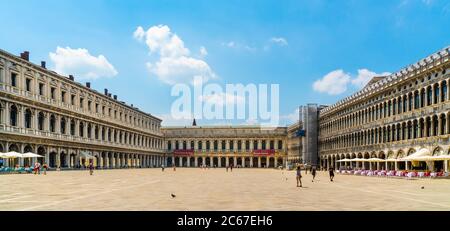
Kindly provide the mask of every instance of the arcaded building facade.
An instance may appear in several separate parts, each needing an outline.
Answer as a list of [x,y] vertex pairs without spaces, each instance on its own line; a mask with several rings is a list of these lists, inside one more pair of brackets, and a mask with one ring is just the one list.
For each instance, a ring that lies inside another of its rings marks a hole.
[[22,153],[33,152],[46,157],[31,160],[18,158],[12,162],[6,161],[4,165],[13,164],[30,165],[35,161],[48,163],[52,167],[71,168],[82,166],[92,160],[97,167],[108,168],[131,167],[147,167],[159,165],[164,162],[163,139],[161,128],[161,120],[134,107],[117,100],[117,96],[113,96],[105,89],[105,93],[100,93],[90,88],[90,84],[83,85],[74,81],[73,76],[65,77],[46,69],[44,61],[40,66],[29,62],[29,53],[25,52],[19,57],[0,50],[0,152],[16,151]]
[[[320,164],[325,167],[333,167],[337,169],[342,166],[350,166],[368,169],[411,169],[411,162],[397,161],[420,150],[426,150],[431,156],[445,155],[449,153],[450,143],[450,94],[449,90],[450,78],[450,64],[449,57],[450,47],[447,47],[393,74],[374,78],[360,91],[320,111],[319,128],[319,152]],[[345,162],[336,162],[343,158],[350,159],[359,158],[363,159],[378,158],[385,160],[372,163],[359,161]],[[431,168],[448,170],[448,161],[436,161],[432,163],[427,163]]]
[[162,129],[165,139],[165,145],[168,166],[198,167],[201,166],[220,167],[224,167],[232,165],[236,167],[244,167],[263,168],[285,166],[287,159],[287,132],[286,127],[268,128],[264,128],[257,126],[191,126],[187,127],[165,127]]

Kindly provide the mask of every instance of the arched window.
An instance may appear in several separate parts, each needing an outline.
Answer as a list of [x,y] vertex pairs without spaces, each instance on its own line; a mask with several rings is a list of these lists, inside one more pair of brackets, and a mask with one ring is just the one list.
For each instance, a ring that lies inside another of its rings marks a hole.
[[63,116],[63,118],[61,118],[60,125],[61,134],[66,134],[66,120]]
[[210,150],[210,141],[208,141],[210,140],[206,141],[206,150]]
[[405,112],[407,111],[407,98],[405,95],[403,98],[403,107],[402,111]]
[[408,110],[411,111],[413,106],[413,97],[412,93],[409,93],[408,98],[409,99],[408,102]]
[[441,102],[443,102],[447,100],[447,84],[445,80],[442,84],[442,89],[441,98]]
[[18,111],[16,106],[14,105],[13,104],[10,108],[10,124],[11,126],[15,126],[19,125],[17,123],[17,115]]
[[39,112],[38,117],[38,130],[42,130],[40,131],[44,130],[44,128],[45,116],[43,112]]
[[418,91],[416,91],[414,95],[414,107],[415,109],[419,108],[419,100],[420,96]]
[[191,146],[190,144],[191,149],[192,149],[196,148],[194,146],[194,141],[192,141],[190,142]]
[[73,137],[75,134],[75,122],[73,118],[70,123],[70,133]]
[[81,122],[79,124],[79,135],[80,137],[84,137],[84,124],[85,123]]
[[92,137],[92,127],[90,123],[89,123],[87,127],[87,136],[90,140]]
[[50,122],[49,126],[50,132],[55,132],[55,128],[56,120],[55,116],[52,114],[50,117]]
[[434,94],[434,102],[433,102],[434,104],[438,103],[439,96],[440,92],[439,85],[437,84],[435,85]]
[[167,145],[168,150],[172,150],[172,144],[171,146],[172,142],[170,140],[169,142],[168,140]]
[[183,141],[183,150],[186,150],[187,148],[187,142],[185,141]]
[[278,143],[278,149],[282,149],[283,145],[283,141],[281,140],[279,140]]
[[199,150],[203,149],[202,142],[203,141],[198,141],[198,145],[197,149],[199,149]]
[[225,150],[226,148],[226,141],[224,140],[222,140],[221,144],[222,142],[222,150]]
[[179,142],[178,139],[175,143],[175,150],[179,150]]
[[105,132],[106,134],[105,129],[106,128],[102,127],[102,133],[101,131],[102,135],[101,140],[104,141],[105,141],[105,134],[106,136]]
[[427,90],[427,106],[430,105],[431,105],[432,101],[432,93],[433,95],[431,87],[428,87]]
[[31,128],[32,114],[30,109],[26,109],[25,112],[25,128]]
[[262,149],[265,150],[266,148],[266,141],[264,140],[262,140]]
[[218,149],[218,142],[216,139],[214,142],[214,150],[217,151]]
[[[98,126],[95,126],[94,133],[96,141],[97,140],[99,139],[99,130]],[[125,137],[126,139],[126,136]]]
[[421,103],[420,102],[420,107],[424,107],[425,103],[425,91],[426,90],[422,89],[420,95],[421,95],[420,99]]

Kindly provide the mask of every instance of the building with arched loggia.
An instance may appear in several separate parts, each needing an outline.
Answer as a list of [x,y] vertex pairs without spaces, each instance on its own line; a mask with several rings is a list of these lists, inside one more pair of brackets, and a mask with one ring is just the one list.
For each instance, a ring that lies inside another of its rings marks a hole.
[[29,53],[25,52],[18,57],[0,49],[0,152],[16,151],[21,153],[32,152],[46,157],[34,159],[20,158],[2,162],[7,166],[32,166],[34,162],[47,163],[50,167],[71,168],[81,167],[91,162],[100,168],[143,167],[155,166],[164,163],[163,139],[160,119],[118,100],[116,95],[112,96],[106,88],[103,94],[90,88],[90,83],[83,85],[74,81],[73,76],[65,77],[47,69],[43,61],[40,66],[29,62]]
[[[450,154],[450,99],[449,95],[450,73],[450,62],[449,58],[450,46],[435,53],[388,76],[375,77],[361,90],[320,111],[319,126],[319,152],[320,164],[324,167],[333,167],[337,169],[344,167],[368,169],[405,170],[418,169],[425,169],[437,171],[443,170],[448,171],[448,160],[442,160],[425,162],[405,161],[399,161],[421,150],[428,155],[436,157]],[[338,160],[358,158],[362,159],[379,158],[383,161],[373,162],[360,161],[342,162]]]
[[286,127],[265,128],[257,126],[191,126],[187,127],[163,127],[163,131],[165,139],[165,148],[167,151],[167,166],[194,167],[204,166],[217,167],[224,167],[229,166],[253,168],[272,168],[286,165],[287,157],[287,131]]

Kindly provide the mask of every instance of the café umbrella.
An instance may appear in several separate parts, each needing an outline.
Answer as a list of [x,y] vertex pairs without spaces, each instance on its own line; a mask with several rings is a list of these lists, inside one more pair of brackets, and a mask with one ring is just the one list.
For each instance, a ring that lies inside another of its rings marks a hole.
[[43,156],[30,152],[29,152],[22,154],[22,156],[20,157],[25,158],[35,158],[33,157],[39,158],[43,158]]
[[11,152],[3,153],[2,153],[1,157],[4,158],[18,158],[22,157],[22,154],[19,153],[14,151],[9,151]]

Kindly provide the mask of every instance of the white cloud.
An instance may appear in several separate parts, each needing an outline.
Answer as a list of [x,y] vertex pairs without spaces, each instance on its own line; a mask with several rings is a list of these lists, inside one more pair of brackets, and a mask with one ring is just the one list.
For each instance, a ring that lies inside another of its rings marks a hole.
[[97,57],[91,55],[87,49],[80,48],[76,49],[72,49],[69,47],[63,48],[58,46],[55,53],[50,52],[49,56],[51,60],[54,64],[54,70],[59,73],[65,75],[73,74],[78,80],[96,79],[102,77],[112,77],[117,75],[118,73],[112,64],[111,65],[105,57],[106,56],[100,55]]
[[215,74],[206,62],[202,60],[190,57],[182,56],[177,58],[167,57],[161,57],[160,60],[153,64],[149,62],[147,64],[147,69],[159,79],[163,82],[171,85],[179,83],[188,83],[194,85],[194,77],[198,76],[202,78],[203,83],[207,82],[211,78],[216,78]]
[[337,95],[342,93],[346,91],[347,90],[347,86],[350,81],[351,78],[349,74],[345,73],[344,72],[344,71],[340,69],[341,70],[336,70],[329,73],[322,78],[314,82],[313,87],[314,90],[318,92],[330,94],[328,95]]
[[287,46],[288,44],[287,40],[285,38],[281,37],[274,37],[270,39],[270,42],[273,43],[277,44],[281,46]]
[[378,76],[384,76],[392,74],[388,72],[385,72],[379,74],[371,71],[370,71],[367,69],[359,69],[358,72],[358,74],[356,78],[352,79],[351,83],[357,87],[360,88],[364,87],[373,77]]
[[203,47],[200,47],[200,55],[201,57],[205,57],[209,54],[208,53],[205,47],[201,46]]
[[[158,60],[155,62],[148,62],[146,65],[149,72],[155,75],[159,79],[165,83],[169,84],[184,83],[193,83],[194,76],[201,76],[204,82],[218,77],[216,75],[205,61],[191,57],[189,49],[184,46],[184,42],[175,34],[171,32],[170,28],[166,25],[160,25],[156,26],[152,26],[146,32],[140,25],[136,30],[133,35],[136,40],[146,43],[151,55],[157,54]],[[202,47],[200,50],[201,55],[206,55],[207,53],[206,48]]]
[[225,42],[221,43],[221,45],[232,49],[241,50],[252,51],[252,52],[257,50],[258,49],[254,47],[243,43],[239,43],[234,41],[230,41],[226,43]]
[[297,122],[299,119],[299,109],[297,108],[296,110],[291,113],[286,115],[282,115],[280,116],[280,120],[286,121],[289,125],[290,124]]

